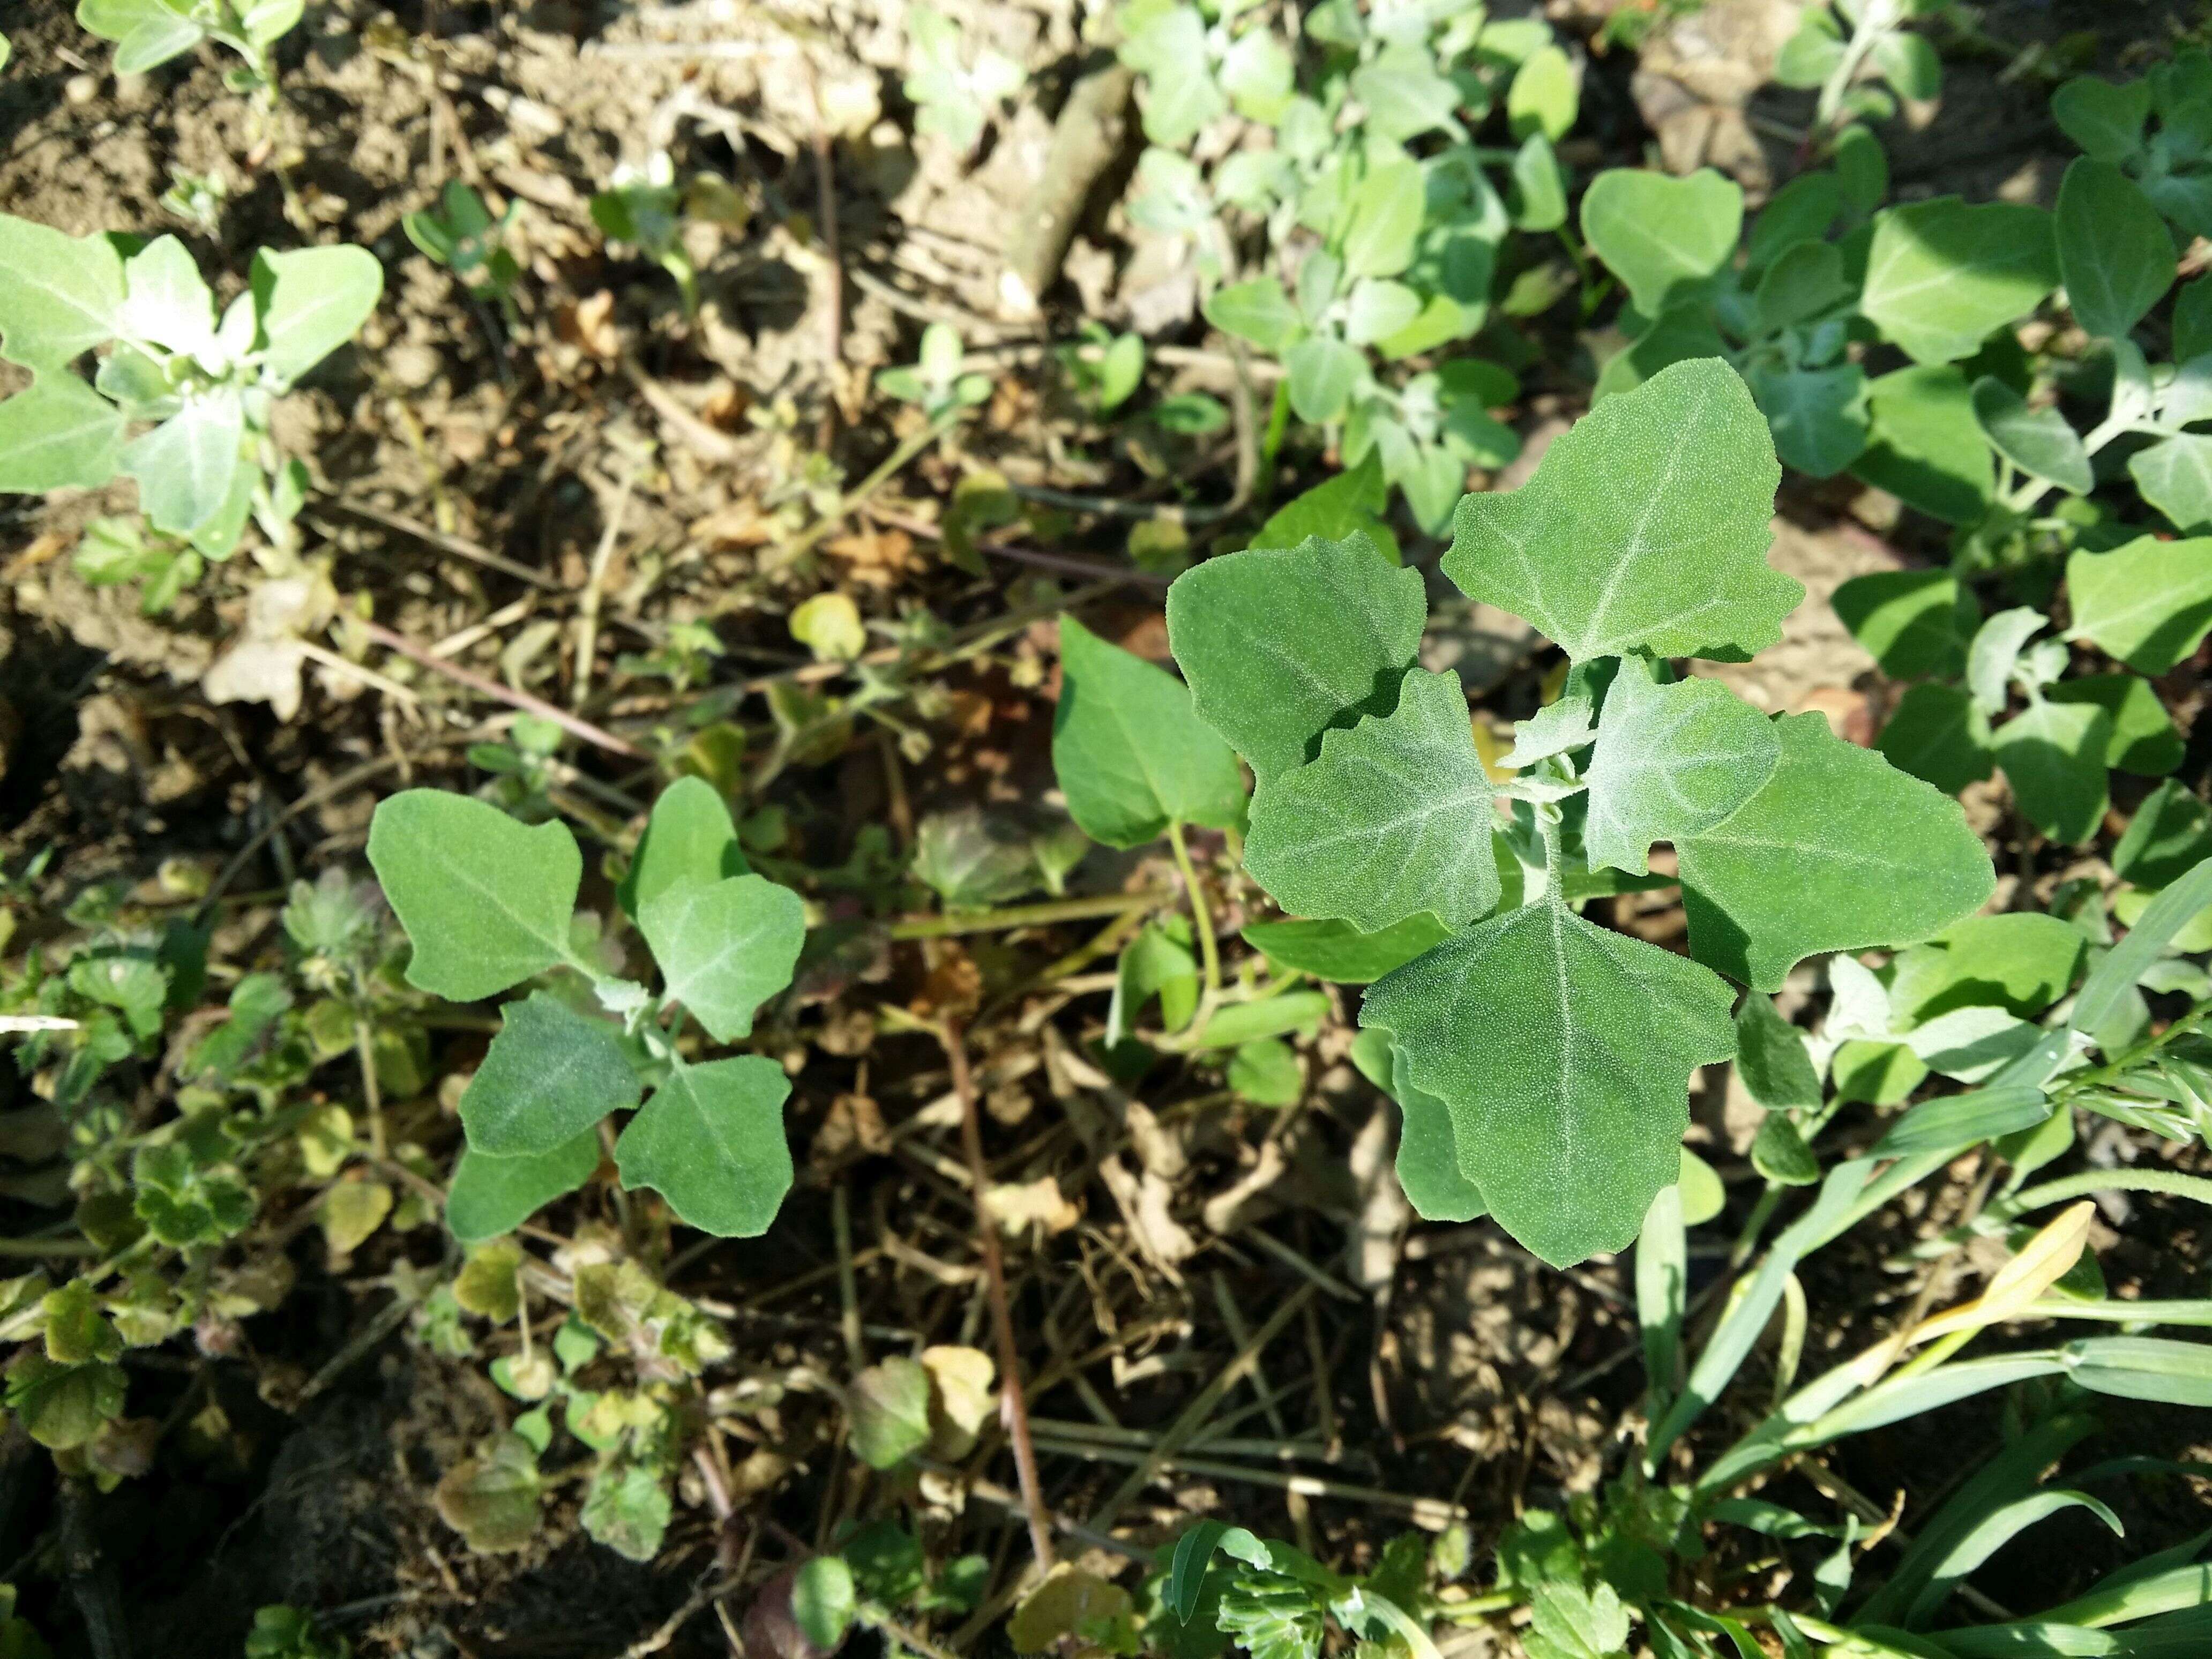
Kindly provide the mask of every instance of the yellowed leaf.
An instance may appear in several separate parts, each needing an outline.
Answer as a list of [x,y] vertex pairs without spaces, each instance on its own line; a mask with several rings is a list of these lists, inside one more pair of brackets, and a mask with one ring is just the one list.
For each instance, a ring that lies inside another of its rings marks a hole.
[[1916,1345],[1956,1330],[1978,1328],[2021,1316],[2078,1261],[2087,1246],[2089,1227],[2096,1212],[2094,1201],[2084,1200],[2071,1206],[2041,1230],[1993,1275],[1980,1296],[1923,1321],[1910,1333],[1906,1342]]

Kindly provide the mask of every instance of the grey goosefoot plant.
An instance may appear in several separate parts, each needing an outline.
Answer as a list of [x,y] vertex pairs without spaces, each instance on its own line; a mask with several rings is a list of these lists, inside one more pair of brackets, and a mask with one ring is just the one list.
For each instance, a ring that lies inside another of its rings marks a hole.
[[[0,492],[33,494],[105,486],[119,475],[137,481],[142,514],[156,535],[151,547],[131,520],[100,520],[78,554],[88,580],[145,580],[148,609],[158,609],[198,575],[204,560],[225,560],[238,548],[251,520],[267,539],[271,572],[283,574],[296,558],[294,520],[311,483],[304,464],[282,453],[270,428],[273,404],[362,326],[382,293],[382,267],[367,249],[343,246],[256,252],[247,285],[222,312],[184,242],[172,234],[149,240],[117,234],[80,236],[0,214],[0,266],[12,276],[0,289],[0,356],[32,370],[31,385],[0,404]],[[93,351],[104,351],[88,382],[71,366]]]
[[225,82],[230,91],[254,94],[265,107],[275,104],[279,92],[273,53],[276,44],[301,20],[306,0],[81,0],[76,14],[78,23],[93,34],[117,44],[114,67],[118,75],[143,74],[212,40],[237,54],[240,63],[225,71]]
[[[1991,860],[1954,800],[1834,734],[1819,714],[1769,719],[1714,678],[1674,676],[1673,659],[1743,661],[1774,642],[1804,590],[1765,562],[1779,471],[1766,423],[1734,370],[1707,358],[1676,364],[1599,406],[1554,444],[1521,489],[1462,497],[1443,570],[1470,597],[1522,616],[1563,648],[1571,665],[1559,697],[1519,726],[1499,783],[1486,770],[1456,677],[1416,666],[1427,611],[1420,574],[1395,567],[1363,538],[1233,553],[1186,571],[1168,592],[1168,637],[1187,684],[1066,623],[1054,759],[1073,817],[1094,839],[1127,848],[1169,833],[1200,909],[1182,829],[1249,825],[1243,867],[1296,922],[1252,930],[1278,974],[1365,982],[1361,1040],[1402,1109],[1400,1181],[1423,1216],[1463,1220],[1486,1212],[1544,1260],[1562,1266],[1631,1243],[1656,1195],[1680,1177],[1689,1073],[1735,1055],[1730,981],[1771,992],[1808,955],[1923,941],[1978,910],[1995,890]],[[1660,841],[1674,847],[1688,920],[1688,957],[1598,927],[1577,913],[1582,899],[1655,879],[1649,852]],[[1221,995],[1211,924],[1196,916],[1207,985],[1193,1023],[1202,1027]],[[1256,780],[1248,807],[1237,757]]]
[[378,804],[367,854],[413,947],[406,978],[417,988],[455,1002],[475,1002],[532,981],[529,994],[504,1006],[501,1026],[459,1101],[466,1146],[448,1191],[447,1225],[465,1243],[512,1231],[547,1203],[584,1185],[600,1164],[603,1120],[635,1109],[611,1148],[623,1187],[657,1190],[684,1223],[723,1237],[757,1237],[772,1223],[794,1173],[781,1117],[791,1086],[781,1064],[756,1054],[696,1061],[683,1030],[693,1019],[716,1045],[746,1040],[759,1006],[789,984],[806,931],[799,896],[750,871],[726,804],[708,783],[690,777],[662,792],[615,897],[643,937],[661,975],[659,991],[622,974],[622,951],[576,910],[583,861],[573,833],[558,820],[528,827],[483,800],[428,788],[405,791]]

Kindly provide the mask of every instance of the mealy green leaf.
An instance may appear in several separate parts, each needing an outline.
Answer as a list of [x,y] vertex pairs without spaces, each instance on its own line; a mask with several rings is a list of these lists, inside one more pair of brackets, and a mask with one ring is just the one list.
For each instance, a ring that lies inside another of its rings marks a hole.
[[2079,930],[2059,918],[2029,912],[1966,918],[1930,945],[1906,954],[1914,965],[1909,980],[1900,967],[1893,1000],[1899,1014],[1919,1024],[1965,1007],[1996,1006],[2025,1019],[2041,1014],[2068,992],[2086,961],[2087,942]]
[[222,511],[245,462],[241,451],[246,431],[241,395],[234,386],[219,386],[185,398],[179,412],[121,448],[118,469],[138,481],[141,507],[157,529],[177,534],[189,534]]
[[1428,1220],[1466,1222],[1487,1212],[1487,1205],[1478,1185],[1466,1174],[1459,1155],[1451,1114],[1443,1103],[1413,1085],[1401,1053],[1392,1045],[1390,1092],[1401,1108],[1401,1136],[1395,1166],[1402,1192],[1419,1214]]
[[1837,586],[1830,602],[1838,617],[1886,674],[1899,678],[1935,677],[1954,679],[1964,672],[1973,620],[1970,603],[1955,576],[1946,571],[1880,571],[1850,579]]
[[2145,535],[2109,553],[2075,551],[2067,561],[2067,586],[2073,614],[2072,637],[2089,639],[2107,653],[2142,673],[2162,674],[2191,654],[2212,627],[2212,537],[2172,542]]
[[2019,393],[1994,377],[1984,375],[1973,384],[1972,398],[1975,417],[1996,451],[2024,471],[2077,495],[2088,494],[2094,482],[2089,458],[2077,434],[2054,406],[2032,410]]
[[702,777],[680,778],[664,790],[655,802],[627,872],[617,885],[617,895],[626,914],[635,919],[645,903],[683,881],[712,882],[750,873],[729,808],[721,793]]
[[1251,343],[1272,355],[1281,356],[1306,332],[1304,320],[1278,279],[1268,276],[1220,288],[1206,300],[1203,309],[1207,320],[1226,333]]
[[2168,437],[2129,456],[2128,469],[2143,498],[2181,530],[2192,531],[2212,526],[2212,435],[2182,434]]
[[1425,623],[1426,598],[1419,572],[1390,566],[1363,538],[1332,542],[1315,538],[1292,549],[1250,550],[1208,560],[1180,574],[1168,592],[1166,612],[1170,647],[1188,680],[1198,714],[1244,757],[1262,784],[1314,757],[1322,732],[1395,706],[1399,683],[1414,659]]
[[2002,714],[2009,702],[2015,672],[2025,645],[2047,624],[2045,614],[2033,607],[2021,606],[2001,611],[1985,619],[1975,633],[1968,649],[1966,677],[1967,687],[1980,709],[1992,716]]
[[543,990],[505,1006],[502,1024],[459,1103],[471,1148],[501,1159],[548,1155],[573,1141],[614,1110],[635,1107],[641,1090],[615,1025],[580,1013]]
[[616,1143],[616,1159],[624,1188],[657,1189],[685,1224],[720,1237],[753,1237],[767,1231],[793,1181],[793,1170],[781,1115],[791,1085],[780,1064],[760,1056],[746,1055],[696,1065],[678,1064],[630,1121]]
[[750,1035],[754,1012],[761,1003],[788,985],[805,934],[805,905],[795,892],[758,875],[750,874],[710,882],[686,878],[641,903],[639,924],[663,973],[666,995],[686,1007],[717,1042],[732,1042]]
[[1547,1261],[1563,1266],[1631,1243],[1658,1189],[1679,1179],[1689,1072],[1734,1053],[1729,989],[1711,972],[1651,945],[1596,927],[1548,900],[1480,924],[1378,982],[1366,993],[1361,1024],[1391,1032],[1411,1087],[1442,1100],[1449,1112],[1463,1172],[1479,1183],[1501,1226]]
[[1389,494],[1378,455],[1370,454],[1366,461],[1303,492],[1273,514],[1249,544],[1252,550],[1296,548],[1314,536],[1331,543],[1343,542],[1356,535],[1366,537],[1393,567],[1403,562],[1395,536],[1378,515],[1387,506]]
[[57,368],[39,373],[29,387],[0,403],[0,492],[38,494],[70,488],[98,488],[116,474],[125,429],[124,415],[75,375]]
[[2106,755],[2113,737],[2112,718],[2104,708],[2090,703],[2063,703],[2037,699],[2026,709],[1995,730],[1993,744],[1996,763],[2004,772],[2020,812],[2054,841],[2079,845],[2093,837],[2107,807]]
[[1389,161],[1370,169],[1358,185],[1341,252],[1347,276],[1395,276],[1411,264],[1425,213],[1425,189],[1420,166],[1408,158]]
[[1724,363],[1706,358],[1671,365],[1634,390],[1605,400],[1548,448],[1531,481],[1510,493],[1470,494],[1461,500],[1443,569],[1468,594],[1523,617],[1580,661],[1642,649],[1661,656],[1749,653],[1778,639],[1781,619],[1803,599],[1803,587],[1765,562],[1778,471],[1767,428],[1741,380]]
[[1876,217],[1860,304],[1863,313],[1918,363],[1943,363],[1971,356],[1992,331],[2031,312],[2058,283],[2057,256],[2051,216],[2039,209],[2003,203],[1970,205],[1957,197],[1947,197],[1885,210]]
[[478,1243],[514,1231],[546,1203],[580,1187],[597,1169],[602,1153],[597,1131],[587,1129],[570,1141],[541,1155],[498,1158],[467,1147],[461,1154],[447,1194],[447,1224],[455,1237],[464,1243]]
[[1790,369],[1763,363],[1753,366],[1747,382],[1769,423],[1778,458],[1795,470],[1817,478],[1832,477],[1850,465],[1866,448],[1870,428],[1865,409],[1867,381],[1860,366],[1848,363],[1822,369]]
[[1788,249],[1822,240],[1844,209],[1844,191],[1836,173],[1819,171],[1800,174],[1777,191],[1756,217],[1746,243],[1747,268],[1753,272],[1762,271]]
[[366,248],[329,245],[284,252],[264,250],[255,256],[252,282],[261,332],[266,342],[265,363],[287,387],[355,335],[374,310],[382,291],[383,267]]
[[1491,843],[1496,790],[1474,746],[1465,694],[1456,675],[1415,669],[1406,673],[1394,712],[1324,733],[1318,759],[1264,784],[1255,800],[1244,861],[1250,874],[1294,915],[1345,920],[1371,933],[1425,910],[1454,927],[1487,914],[1500,897],[1499,878]]
[[1819,1106],[1821,1103],[1820,1082],[1802,1032],[1776,1010],[1770,996],[1753,991],[1747,993],[1735,1018],[1737,1075],[1755,1102],[1772,1111]]
[[495,994],[567,958],[568,927],[581,878],[581,857],[572,833],[558,820],[528,828],[480,799],[437,790],[415,789],[386,799],[375,809],[367,855],[414,947],[407,974],[410,984],[454,1001],[471,1001]]
[[1102,640],[1070,616],[1060,623],[1064,684],[1054,724],[1053,755],[1055,771],[1075,822],[1093,839],[1117,848],[1133,848],[1158,837],[1171,821],[1229,828],[1243,817],[1244,790],[1233,749],[1196,715],[1189,690],[1164,671]]
[[1840,249],[1826,243],[1808,241],[1787,248],[1761,276],[1753,292],[1753,310],[1759,331],[1771,333],[1802,325],[1844,305],[1854,295]]
[[1808,714],[1780,719],[1781,759],[1765,785],[1731,817],[1709,832],[1678,842],[1692,956],[1760,990],[1776,990],[1797,961],[1817,952],[1910,944],[1926,939],[1979,908],[1995,888],[1988,854],[1956,803],[1875,755],[1835,737],[1822,714]]
[[1361,352],[1346,343],[1323,336],[1310,336],[1292,345],[1285,355],[1290,404],[1301,420],[1315,425],[1324,425],[1340,419],[1366,364]]
[[1644,168],[1616,168],[1599,173],[1584,195],[1581,210],[1582,232],[1593,250],[1622,281],[1638,312],[1653,319],[1681,302],[1723,269],[1735,254],[1743,218],[1742,189],[1733,180],[1708,167],[1681,179]]
[[2172,236],[2159,213],[2134,182],[2115,165],[2084,157],[2069,166],[2057,196],[2055,222],[2059,269],[2075,319],[2094,337],[2124,338],[2172,285],[2177,264]]
[[1851,465],[1855,475],[1948,524],[1972,525],[1986,514],[1995,491],[1995,454],[1974,417],[1970,386],[1964,374],[1950,365],[1927,365],[1899,369],[1869,382],[1867,399],[1871,418],[1869,447]]
[[208,350],[215,341],[216,320],[214,298],[189,251],[175,235],[164,235],[153,240],[125,262],[125,296],[117,331],[125,337],[194,356]]
[[1291,920],[1251,924],[1242,930],[1244,939],[1279,967],[1308,974],[1325,982],[1366,984],[1388,974],[1449,938],[1451,930],[1425,910],[1378,932],[1363,933],[1342,920]]
[[74,237],[30,221],[0,213],[0,268],[9,274],[0,288],[0,349],[9,361],[37,368],[59,368],[83,351],[114,337],[125,299],[124,260],[106,236]]
[[1650,843],[1700,833],[1719,824],[1760,788],[1778,763],[1781,746],[1769,720],[1718,681],[1692,678],[1659,686],[1643,661],[1624,660],[1607,694],[1595,749],[1588,768],[1589,802],[1583,836],[1589,862],[1645,874]]
[[2112,854],[2113,869],[2123,879],[2146,889],[2162,889],[2212,855],[2212,812],[2178,781],[2160,784],[2141,804]]
[[2152,103],[2149,83],[2142,79],[2117,85],[2090,76],[2081,76],[2063,84],[2051,96],[2051,114],[2065,134],[2086,155],[2100,161],[2116,162],[2129,159],[2140,146]]

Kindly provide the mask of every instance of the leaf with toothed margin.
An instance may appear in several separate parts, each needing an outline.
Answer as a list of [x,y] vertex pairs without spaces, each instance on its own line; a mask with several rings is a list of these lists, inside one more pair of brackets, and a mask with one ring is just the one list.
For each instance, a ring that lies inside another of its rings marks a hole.
[[1392,1094],[1401,1108],[1401,1136],[1395,1166],[1402,1192],[1419,1214],[1431,1221],[1468,1222],[1486,1212],[1487,1206],[1479,1187],[1466,1174],[1461,1165],[1450,1113],[1443,1103],[1412,1085],[1401,1053],[1392,1048]]
[[1496,790],[1474,746],[1464,690],[1455,675],[1414,669],[1407,674],[1394,712],[1323,734],[1320,757],[1262,787],[1255,801],[1244,862],[1250,874],[1293,915],[1346,920],[1365,933],[1377,932],[1424,910],[1455,927],[1489,912],[1502,890],[1490,836]]
[[1414,660],[1426,618],[1425,591],[1418,570],[1393,567],[1364,535],[1333,541],[1310,537],[1294,548],[1249,550],[1208,560],[1182,573],[1168,590],[1166,613],[1170,647],[1189,685],[1198,714],[1246,759],[1261,784],[1314,758],[1321,733],[1395,707],[1399,681]]
[[1986,850],[1955,800],[1835,735],[1822,715],[1810,712],[1776,721],[1781,757],[1771,777],[1743,805],[1712,830],[1677,841],[1692,957],[1759,990],[1776,991],[1796,962],[1818,952],[1916,944],[1978,910],[1995,889],[1995,874]]
[[1594,752],[1586,775],[1590,793],[1583,838],[1589,862],[1644,874],[1650,844],[1700,832],[1723,822],[1760,787],[1777,765],[1781,746],[1769,720],[1717,680],[1690,678],[1659,686],[1644,662],[1632,659],[1624,661],[1606,696]]
[[1731,989],[1709,969],[1647,943],[1595,927],[1556,902],[1542,901],[1475,927],[1370,988],[1360,1015],[1363,1026],[1390,1032],[1408,1085],[1443,1103],[1463,1173],[1479,1188],[1501,1226],[1547,1261],[1562,1267],[1632,1243],[1656,1192],[1679,1179],[1689,1073],[1735,1053]]
[[1443,571],[1469,596],[1522,617],[1579,661],[1639,651],[1659,656],[1719,656],[1737,660],[1779,640],[1782,619],[1804,599],[1803,586],[1765,563],[1779,471],[1768,426],[1735,371],[1717,358],[1675,362],[1636,388],[1605,400],[1549,447],[1529,482],[1513,492],[1466,495],[1460,502]]
[[684,1223],[719,1237],[757,1237],[772,1223],[794,1175],[781,1114],[791,1085],[780,1064],[760,1056],[748,1055],[696,1065],[678,1064],[626,1126],[615,1147],[617,1167],[624,1188],[657,1189]]

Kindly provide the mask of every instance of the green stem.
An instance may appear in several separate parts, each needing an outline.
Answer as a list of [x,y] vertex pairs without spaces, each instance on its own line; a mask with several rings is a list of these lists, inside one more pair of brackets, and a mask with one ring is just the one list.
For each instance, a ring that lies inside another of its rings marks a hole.
[[778,549],[775,562],[780,565],[792,562],[812,548],[839,526],[887,481],[956,424],[961,412],[956,410],[941,416],[901,442],[856,487],[842,494],[831,512]]
[[1203,981],[1200,1005],[1188,1031],[1191,1047],[1198,1044],[1218,1000],[1221,986],[1218,949],[1206,900],[1188,852],[1181,821],[1170,819],[1167,832],[1176,865],[1185,884],[1201,958]]
[[1006,930],[1058,922],[1119,915],[1157,907],[1173,895],[1164,890],[1147,890],[1138,892],[1081,896],[933,917],[922,917],[891,924],[889,937],[900,942]]
[[1565,866],[1563,824],[1556,813],[1547,816],[1540,807],[1537,820],[1545,854],[1546,897],[1552,902],[1564,908]]

